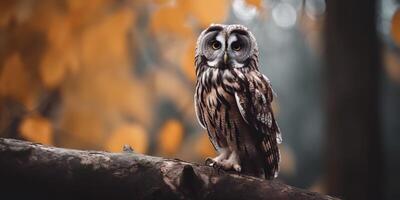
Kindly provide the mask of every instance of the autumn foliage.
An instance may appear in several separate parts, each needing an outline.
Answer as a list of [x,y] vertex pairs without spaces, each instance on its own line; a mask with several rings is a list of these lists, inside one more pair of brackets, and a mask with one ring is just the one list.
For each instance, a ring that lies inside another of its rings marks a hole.
[[[72,0],[66,1],[45,1],[38,3],[27,1],[0,1],[0,130],[3,137],[14,137],[57,146],[87,149],[99,149],[116,152],[121,151],[122,145],[130,144],[136,152],[175,156],[179,154],[189,157],[200,157],[213,155],[214,150],[198,127],[194,114],[192,96],[195,78],[193,60],[196,37],[199,32],[211,23],[221,23],[227,20],[229,12],[229,0],[217,1],[204,0],[188,1],[181,0],[175,1],[113,1],[109,0],[89,1]],[[196,150],[185,151],[184,141],[200,147]]]
[[[40,2],[26,1],[0,1],[0,137],[13,137],[55,146],[84,149],[94,149],[119,152],[124,144],[130,144],[136,152],[199,161],[206,157],[215,156],[215,151],[203,129],[197,123],[193,106],[193,93],[195,81],[194,62],[194,52],[198,33],[212,23],[232,23],[232,0],[149,0],[117,0],[41,0]],[[303,12],[299,12],[299,29],[304,35],[306,42],[317,54],[321,54],[321,38],[322,20],[311,18]],[[400,83],[400,58],[394,53],[388,50],[384,56],[389,77]],[[295,173],[295,159],[290,147],[283,147],[282,169],[287,174]],[[389,32],[394,43],[400,46],[400,9],[393,15]],[[266,1],[256,0],[246,0],[246,4],[255,7],[261,14],[262,24],[271,19]],[[273,101],[274,110],[279,115],[279,102]]]

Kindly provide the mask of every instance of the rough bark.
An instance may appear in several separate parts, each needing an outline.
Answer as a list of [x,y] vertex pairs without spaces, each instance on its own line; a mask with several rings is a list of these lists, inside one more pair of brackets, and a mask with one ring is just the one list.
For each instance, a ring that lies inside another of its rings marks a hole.
[[382,184],[383,161],[382,150],[382,134],[380,124],[380,110],[379,106],[380,90],[380,74],[381,62],[380,47],[377,30],[377,0],[358,1],[354,0],[340,1],[327,1],[327,12],[325,24],[325,49],[327,66],[325,75],[326,81],[327,113],[326,164],[328,193],[348,199],[382,199]]
[[17,140],[0,138],[0,197],[8,196],[14,199],[26,198],[33,199],[42,198],[61,199],[78,199],[82,198],[95,199],[117,199],[121,198],[140,199],[250,199],[254,200],[261,199],[295,199],[299,200],[324,199],[336,199],[331,197],[295,188],[276,181],[269,181],[256,178],[229,173],[206,166],[174,159],[167,159],[134,153],[129,147],[124,147],[124,153],[112,153],[97,151],[86,151],[58,148]]

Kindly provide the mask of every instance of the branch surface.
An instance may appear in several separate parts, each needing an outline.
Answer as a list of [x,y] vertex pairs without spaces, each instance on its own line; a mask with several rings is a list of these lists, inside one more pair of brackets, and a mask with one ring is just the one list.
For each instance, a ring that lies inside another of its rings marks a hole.
[[120,198],[139,199],[250,199],[254,200],[267,199],[286,200],[290,199],[303,200],[331,200],[336,198],[292,187],[276,181],[269,181],[252,177],[229,173],[206,166],[175,159],[167,159],[134,153],[129,147],[125,146],[123,153],[111,153],[99,151],[87,151],[50,147],[39,144],[17,140],[0,138],[0,196],[9,196],[15,199],[28,197],[32,199],[40,198],[63,199],[75,199],[79,198],[98,199],[116,199]]

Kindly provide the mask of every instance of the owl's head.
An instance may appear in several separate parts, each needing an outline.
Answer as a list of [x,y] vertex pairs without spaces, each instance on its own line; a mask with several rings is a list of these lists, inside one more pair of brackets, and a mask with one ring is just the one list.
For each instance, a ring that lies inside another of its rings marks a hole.
[[198,72],[200,67],[207,67],[223,69],[236,68],[244,68],[249,67],[249,62],[258,58],[258,49],[256,41],[252,33],[247,28],[242,25],[229,25],[213,24],[203,31],[200,35],[197,41],[196,54],[196,67]]

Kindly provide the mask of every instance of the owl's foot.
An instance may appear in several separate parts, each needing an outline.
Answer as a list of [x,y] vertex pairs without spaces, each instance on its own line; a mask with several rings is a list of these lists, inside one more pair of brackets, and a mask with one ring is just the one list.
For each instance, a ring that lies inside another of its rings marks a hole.
[[215,164],[216,163],[214,159],[209,157],[207,157],[205,161],[205,165],[213,167]]
[[241,172],[241,166],[238,164],[234,164],[233,167],[233,169],[237,172]]
[[222,171],[226,171],[227,170],[225,166],[223,164],[224,161],[227,161],[225,160],[217,162],[215,158],[207,158],[205,162],[205,165],[212,167],[217,170],[218,174],[220,174],[222,169]]
[[227,159],[230,154],[230,151],[226,149],[221,149],[220,152],[222,152],[218,156],[214,158],[209,158],[211,157],[206,158],[205,163],[205,165],[210,166],[222,166],[222,162]]
[[241,172],[241,167],[239,163],[239,158],[236,152],[232,152],[227,160],[223,160],[221,164],[225,170],[233,170],[237,172]]
[[[241,172],[241,167],[239,163],[239,158],[236,152],[226,152],[225,153],[221,153],[218,157],[214,158],[208,158],[205,160],[205,164],[219,169],[228,170],[233,170],[237,172]],[[229,154],[229,158],[228,156]]]

